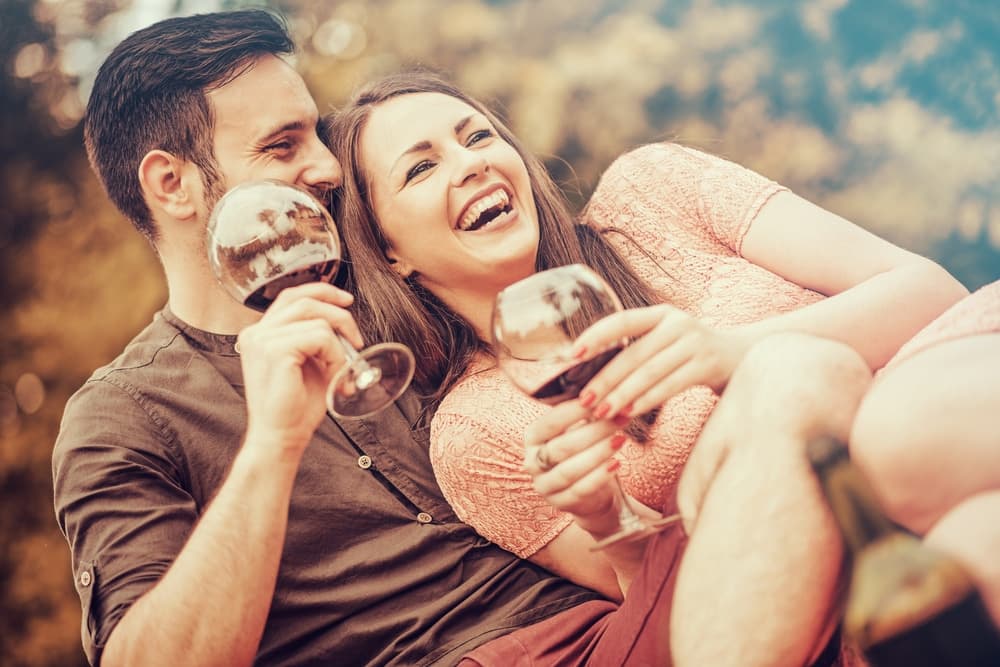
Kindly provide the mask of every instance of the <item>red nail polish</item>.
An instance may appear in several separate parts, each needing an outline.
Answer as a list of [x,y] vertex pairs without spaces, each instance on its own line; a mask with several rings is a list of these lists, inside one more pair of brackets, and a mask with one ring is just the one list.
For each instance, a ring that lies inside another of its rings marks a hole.
[[593,410],[593,417],[600,419],[606,416],[612,407],[607,403],[602,403]]
[[589,407],[593,404],[596,399],[596,393],[590,390],[586,390],[581,393],[579,398],[580,404],[584,407]]
[[613,450],[617,450],[621,448],[626,442],[627,438],[624,434],[616,434],[611,438],[610,445]]
[[578,346],[572,353],[574,359],[580,359],[586,355],[587,351],[586,346]]
[[618,412],[618,416],[625,417],[631,417],[633,409],[634,409],[634,405],[630,403],[624,407]]
[[606,470],[609,472],[613,472],[617,471],[621,464],[619,460],[613,458],[606,466]]
[[631,419],[630,417],[624,416],[620,414],[614,417],[613,422],[620,428],[626,427],[630,423]]

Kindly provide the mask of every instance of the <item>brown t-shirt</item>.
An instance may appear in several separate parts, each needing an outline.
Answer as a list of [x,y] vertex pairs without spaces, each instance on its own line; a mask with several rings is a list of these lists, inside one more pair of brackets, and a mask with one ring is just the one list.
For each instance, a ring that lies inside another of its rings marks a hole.
[[[258,665],[420,665],[456,663],[463,651],[597,596],[489,543],[457,519],[438,489],[427,456],[427,434],[410,428],[416,405],[406,398],[371,419],[322,423],[302,459],[291,500],[287,534],[274,598],[257,657]],[[112,364],[98,370],[68,402],[53,457],[56,515],[71,548],[75,584],[83,605],[82,634],[87,658],[96,665],[109,635],[129,607],[164,575],[223,479],[241,443],[246,417],[239,357],[233,350],[235,337],[210,334],[185,325],[165,308]]]

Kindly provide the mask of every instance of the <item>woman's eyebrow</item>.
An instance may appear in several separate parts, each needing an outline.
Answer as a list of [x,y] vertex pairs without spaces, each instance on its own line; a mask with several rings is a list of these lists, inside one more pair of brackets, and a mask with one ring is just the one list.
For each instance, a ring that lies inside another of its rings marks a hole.
[[[396,169],[396,166],[400,160],[409,155],[429,150],[432,146],[429,141],[424,140],[416,143],[402,153],[394,162],[390,169],[390,173]],[[459,120],[454,126],[453,130],[456,135],[461,133],[462,131],[471,121],[477,114],[471,114]]]

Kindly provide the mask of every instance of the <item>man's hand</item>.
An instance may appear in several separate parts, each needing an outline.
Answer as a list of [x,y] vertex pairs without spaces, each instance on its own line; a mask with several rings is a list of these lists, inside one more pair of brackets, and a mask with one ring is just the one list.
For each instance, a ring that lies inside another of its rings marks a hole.
[[345,361],[345,355],[334,330],[339,331],[350,344],[361,348],[363,342],[356,324],[346,309],[353,301],[352,295],[329,284],[317,282],[284,289],[258,322],[243,329],[238,339],[241,354],[248,414],[247,446],[281,446],[296,456],[301,454],[326,411],[325,396],[328,385]]

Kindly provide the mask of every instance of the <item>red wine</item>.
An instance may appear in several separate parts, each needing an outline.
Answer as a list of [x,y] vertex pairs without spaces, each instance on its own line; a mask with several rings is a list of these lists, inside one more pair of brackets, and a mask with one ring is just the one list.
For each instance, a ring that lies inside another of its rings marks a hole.
[[332,260],[330,261],[317,263],[302,269],[283,274],[269,280],[260,286],[243,300],[244,305],[259,311],[263,311],[267,309],[283,289],[311,282],[329,282],[336,272],[338,265],[338,261]]
[[595,375],[613,358],[622,350],[621,346],[609,349],[590,359],[573,366],[545,383],[530,396],[535,399],[547,404],[552,405],[576,398],[587,383]]

